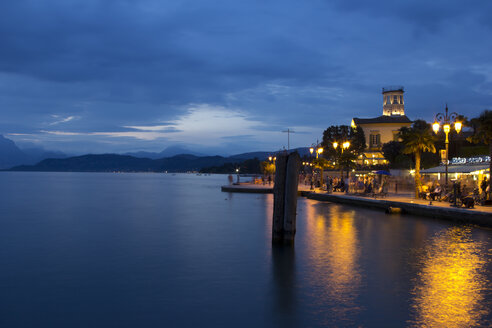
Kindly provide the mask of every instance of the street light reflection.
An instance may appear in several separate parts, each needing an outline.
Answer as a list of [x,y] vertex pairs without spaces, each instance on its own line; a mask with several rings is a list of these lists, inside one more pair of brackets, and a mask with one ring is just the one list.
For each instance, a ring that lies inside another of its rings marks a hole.
[[320,319],[328,323],[334,320],[350,325],[351,321],[360,310],[357,300],[360,291],[361,277],[359,263],[360,249],[355,222],[354,213],[350,211],[341,211],[339,206],[330,207],[330,215],[323,213],[318,213],[315,206],[307,206],[307,228],[309,257],[312,267],[309,279],[315,289],[321,292],[316,295],[320,306],[329,306],[332,310],[326,313],[326,317]]
[[472,240],[470,228],[454,227],[438,235],[425,250],[422,261],[422,267],[413,292],[414,296],[414,308],[416,316],[411,324],[420,327],[478,327],[482,320],[489,312],[489,307],[485,302],[485,294],[488,284],[486,273],[487,260],[486,251],[480,243]]

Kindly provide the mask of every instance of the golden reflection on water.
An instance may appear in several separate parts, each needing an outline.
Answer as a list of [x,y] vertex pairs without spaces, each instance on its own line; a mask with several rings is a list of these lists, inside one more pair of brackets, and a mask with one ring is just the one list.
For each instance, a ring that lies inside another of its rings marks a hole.
[[333,320],[340,322],[349,320],[360,310],[356,300],[359,292],[361,281],[360,268],[358,262],[360,254],[359,247],[359,242],[355,225],[354,212],[350,211],[340,211],[340,206],[330,206],[329,213],[319,213],[314,205],[310,204],[306,208],[307,246],[311,267],[309,280],[314,286],[317,294],[313,295],[318,301],[321,308],[329,307],[331,311],[326,311],[322,314],[329,317],[323,318],[328,321]]
[[482,244],[471,239],[471,229],[462,227],[453,227],[435,237],[424,251],[422,261],[422,267],[417,279],[417,283],[414,290],[414,302],[413,306],[416,313],[415,318],[410,324],[419,327],[474,327],[481,325],[481,319],[485,317],[489,311],[488,305],[484,301],[484,296],[489,284],[485,273],[488,257]]

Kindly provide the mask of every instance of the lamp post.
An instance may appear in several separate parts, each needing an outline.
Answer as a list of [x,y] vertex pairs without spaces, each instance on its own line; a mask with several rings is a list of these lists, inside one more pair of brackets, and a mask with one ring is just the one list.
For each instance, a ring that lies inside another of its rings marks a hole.
[[[341,170],[341,179],[343,179],[343,167],[341,166],[341,162],[344,150],[348,149],[350,146],[350,142],[348,141],[343,141],[340,148],[341,152],[341,155],[339,161],[340,166]],[[349,182],[348,181],[348,175],[349,173],[347,168],[347,184],[345,187],[345,192],[348,193]],[[338,148],[339,144],[336,140],[334,143],[333,141],[333,146],[335,150]]]
[[433,125],[433,131],[437,134],[440,128],[441,123],[442,127],[445,134],[445,154],[446,152],[445,161],[445,189],[447,193],[448,187],[448,156],[449,140],[448,135],[453,125],[457,133],[460,133],[462,126],[461,122],[456,121],[458,114],[454,112],[449,114],[448,113],[448,108],[446,104],[445,113],[439,113],[435,115],[435,121]]
[[[311,177],[310,181],[311,187],[310,185],[310,190],[313,190],[314,189],[313,184],[313,179],[314,171],[312,167],[312,164],[311,167]],[[313,151],[314,153],[314,148],[312,146],[309,150],[312,158]]]
[[[343,155],[344,150],[349,148],[350,146],[350,142],[348,141],[343,141],[341,145],[341,154]],[[338,148],[339,143],[335,141],[334,143],[333,141],[333,146],[335,150]],[[343,174],[343,168],[342,171],[342,176]],[[342,177],[343,179],[343,176]]]
[[[316,159],[320,158],[319,157],[319,155],[323,153],[323,149],[320,145],[318,141],[316,141],[318,142],[309,149],[312,157],[313,152],[316,152]],[[320,179],[321,187],[323,184],[323,169],[321,166],[320,171],[320,175],[321,173]],[[312,174],[312,179],[314,174],[314,169],[313,167]],[[311,179],[311,183],[312,185],[312,181]]]

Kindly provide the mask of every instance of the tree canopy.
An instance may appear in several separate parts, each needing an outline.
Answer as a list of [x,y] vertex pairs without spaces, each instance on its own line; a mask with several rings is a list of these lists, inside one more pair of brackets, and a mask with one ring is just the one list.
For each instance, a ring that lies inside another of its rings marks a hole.
[[[346,141],[350,141],[350,146],[347,150],[355,155],[357,155],[364,151],[366,145],[364,133],[361,128],[353,128],[344,124],[339,126],[331,126],[326,129],[323,133],[322,145],[324,149],[323,157],[330,159],[338,159],[340,156],[342,143]],[[336,149],[332,146],[335,141],[340,145]]]

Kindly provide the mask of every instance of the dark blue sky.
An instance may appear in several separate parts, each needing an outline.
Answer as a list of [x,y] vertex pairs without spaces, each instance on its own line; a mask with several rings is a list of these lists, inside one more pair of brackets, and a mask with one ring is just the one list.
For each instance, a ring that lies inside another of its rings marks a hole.
[[448,103],[450,109],[473,118],[492,103],[492,1],[455,1],[445,0],[423,1],[292,1],[288,0],[236,1],[169,1],[17,0],[0,2],[0,133],[24,146],[35,144],[50,149],[74,153],[122,152],[140,150],[159,151],[171,145],[184,145],[196,151],[224,154],[258,150],[275,150],[287,145],[287,136],[280,131],[290,127],[299,132],[291,137],[291,147],[307,146],[319,138],[326,127],[335,124],[349,124],[352,117],[374,117],[382,114],[381,87],[396,84],[405,86],[406,113],[412,119],[421,118],[429,120]]

